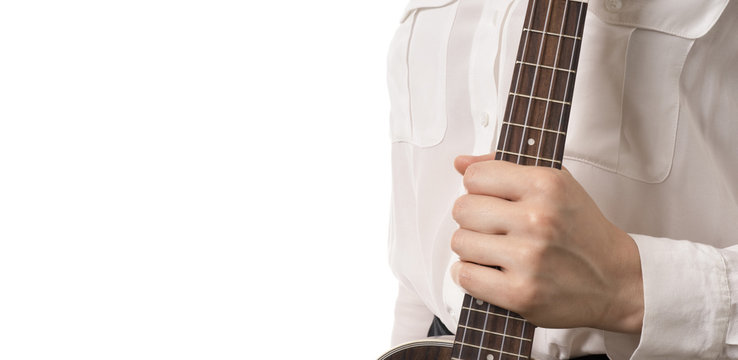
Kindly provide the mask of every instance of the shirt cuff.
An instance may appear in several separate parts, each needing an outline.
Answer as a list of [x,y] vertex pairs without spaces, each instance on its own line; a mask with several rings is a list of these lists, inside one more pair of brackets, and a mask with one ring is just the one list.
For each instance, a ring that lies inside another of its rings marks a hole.
[[[631,360],[648,359],[717,359],[721,354],[728,328],[731,301],[725,262],[718,249],[702,244],[634,234],[630,234],[638,246],[642,268],[644,292],[644,317],[640,341],[630,357]],[[607,332],[605,336],[605,345],[612,359],[627,359],[623,353],[623,346],[633,336]]]

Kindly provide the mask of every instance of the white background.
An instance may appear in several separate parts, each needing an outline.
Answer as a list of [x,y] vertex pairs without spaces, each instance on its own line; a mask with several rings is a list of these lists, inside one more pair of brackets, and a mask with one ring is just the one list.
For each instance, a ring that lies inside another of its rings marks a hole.
[[78,1],[3,1],[0,8],[0,359],[374,359],[388,347],[396,285],[387,267],[386,244],[390,197],[389,132],[385,66],[387,49],[406,1],[274,1],[178,0]]

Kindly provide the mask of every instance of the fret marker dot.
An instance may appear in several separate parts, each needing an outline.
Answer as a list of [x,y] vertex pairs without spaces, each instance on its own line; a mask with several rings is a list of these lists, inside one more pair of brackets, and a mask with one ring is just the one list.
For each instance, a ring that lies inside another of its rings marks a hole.
[[486,358],[488,360],[495,360],[494,355],[492,354],[488,354]]
[[483,306],[483,301],[479,299],[476,300],[477,305],[481,306],[482,304]]
[[530,145],[531,146],[535,144],[536,143],[534,139],[533,138],[529,138],[527,142],[529,146]]

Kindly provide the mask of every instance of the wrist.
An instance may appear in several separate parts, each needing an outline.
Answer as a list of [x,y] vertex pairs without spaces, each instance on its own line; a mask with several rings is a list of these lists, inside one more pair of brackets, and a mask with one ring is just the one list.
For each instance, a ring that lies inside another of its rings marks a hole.
[[626,232],[616,228],[616,248],[619,250],[613,258],[613,292],[610,303],[605,313],[603,329],[617,332],[633,334],[640,334],[642,329],[644,313],[644,300],[643,281],[639,251],[635,242]]

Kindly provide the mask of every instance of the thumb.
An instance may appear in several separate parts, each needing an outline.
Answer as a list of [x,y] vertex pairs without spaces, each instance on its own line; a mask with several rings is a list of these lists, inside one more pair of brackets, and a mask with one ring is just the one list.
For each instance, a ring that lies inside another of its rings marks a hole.
[[478,156],[466,155],[461,155],[455,158],[454,163],[454,167],[459,173],[463,175],[468,167],[472,164],[477,162],[484,161],[494,160],[496,154],[486,154]]

